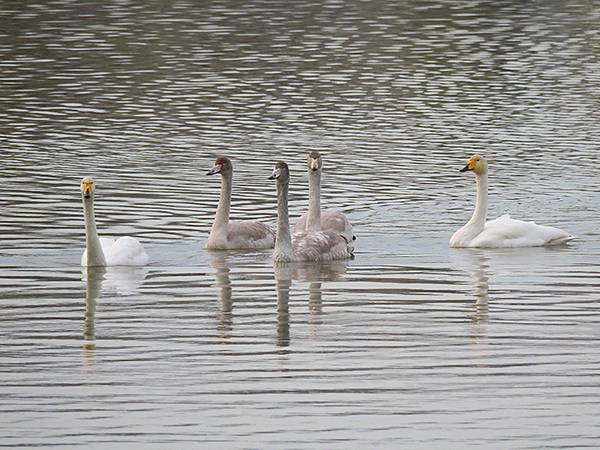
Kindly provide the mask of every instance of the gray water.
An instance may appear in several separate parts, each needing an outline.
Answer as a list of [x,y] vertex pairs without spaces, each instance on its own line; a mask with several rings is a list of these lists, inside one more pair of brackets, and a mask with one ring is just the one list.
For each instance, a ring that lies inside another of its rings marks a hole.
[[[109,448],[573,448],[597,447],[600,440],[600,302],[599,162],[600,5],[589,1],[242,2],[4,1],[0,7],[0,447]],[[267,179],[277,158],[290,163],[292,224],[307,206],[306,153],[319,150],[324,160],[322,203],[346,211],[358,237],[354,261],[273,267],[268,252],[207,252],[203,247],[216,207],[220,180],[203,176],[217,154],[229,154],[235,165],[233,215],[275,222],[275,186]],[[551,248],[460,250],[447,248],[449,236],[471,216],[475,190],[472,174],[457,173],[474,151],[486,154],[490,164],[490,219],[508,211],[513,217],[563,228],[579,238],[569,245]],[[79,183],[84,174],[96,177],[96,219],[102,236],[134,235],[143,243],[153,262],[145,268],[83,269],[78,265],[85,241]]]

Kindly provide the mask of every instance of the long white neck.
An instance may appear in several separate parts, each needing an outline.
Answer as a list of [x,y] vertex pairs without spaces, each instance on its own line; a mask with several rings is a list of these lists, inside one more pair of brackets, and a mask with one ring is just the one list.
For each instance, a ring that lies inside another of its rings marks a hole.
[[226,230],[229,222],[232,188],[232,172],[222,174],[222,183],[220,197],[213,225],[211,231],[211,233],[222,230]]
[[88,198],[83,197],[83,201],[85,222],[86,246],[87,252],[87,266],[107,266],[106,261],[97,232],[94,213],[93,199],[92,195]]
[[476,174],[477,191],[476,204],[475,209],[471,218],[467,223],[466,226],[470,227],[479,232],[483,230],[486,222],[488,203],[488,176],[486,171],[482,174]]
[[317,231],[321,230],[321,219],[320,196],[320,186],[321,170],[314,170],[309,169],[309,204],[306,229],[309,230]]
[[289,225],[288,206],[288,190],[289,186],[288,181],[278,181],[277,184],[278,206],[277,229],[276,239],[273,256],[275,260],[285,261],[286,260],[291,260],[293,255]]

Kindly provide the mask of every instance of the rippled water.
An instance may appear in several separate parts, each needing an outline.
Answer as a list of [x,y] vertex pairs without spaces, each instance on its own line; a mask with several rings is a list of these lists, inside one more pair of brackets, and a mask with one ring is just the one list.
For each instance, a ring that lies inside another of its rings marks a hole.
[[[278,448],[580,448],[597,446],[600,439],[600,317],[599,148],[598,109],[600,8],[592,2],[359,2],[166,2],[58,0],[40,3],[11,1],[0,4],[0,156],[0,447],[115,448]],[[275,186],[266,179],[276,158],[291,164],[291,222],[307,207],[306,152],[317,149],[324,157],[323,204],[344,209],[356,227],[357,253],[354,261],[273,268],[268,252],[207,252],[203,248],[218,198],[219,180],[203,176],[217,153],[232,156],[235,165],[233,214],[275,222]],[[515,217],[561,227],[578,236],[578,241],[563,247],[503,250],[454,250],[447,245],[450,234],[469,218],[474,199],[474,180],[458,172],[471,152],[485,153],[490,162],[490,218],[508,211]],[[79,181],[87,173],[97,178],[96,212],[101,235],[134,235],[143,242],[153,262],[146,268],[81,269],[78,264],[84,243]]]

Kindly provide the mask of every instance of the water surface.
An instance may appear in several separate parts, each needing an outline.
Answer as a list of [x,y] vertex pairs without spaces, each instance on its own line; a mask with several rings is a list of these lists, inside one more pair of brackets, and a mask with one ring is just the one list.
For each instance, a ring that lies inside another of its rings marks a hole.
[[[600,275],[598,109],[600,9],[591,2],[409,2],[215,2],[55,1],[45,3],[8,1],[0,6],[0,101],[0,213],[0,447],[111,448],[197,448],[199,443],[208,448],[595,448],[599,439]],[[235,166],[233,215],[275,222],[275,185],[267,179],[277,158],[291,164],[291,222],[305,210],[307,201],[306,154],[315,149],[324,155],[323,204],[346,211],[358,236],[356,257],[353,261],[273,267],[268,252],[207,252],[202,246],[213,220],[220,180],[204,176],[218,153],[231,156]],[[464,250],[448,249],[448,237],[470,217],[475,191],[472,175],[457,173],[472,152],[483,152],[490,161],[490,219],[508,211],[515,217],[564,228],[578,237],[572,244],[555,248]],[[85,241],[79,183],[84,174],[96,177],[96,214],[101,235],[134,235],[142,241],[153,262],[146,268],[83,269],[78,265]]]

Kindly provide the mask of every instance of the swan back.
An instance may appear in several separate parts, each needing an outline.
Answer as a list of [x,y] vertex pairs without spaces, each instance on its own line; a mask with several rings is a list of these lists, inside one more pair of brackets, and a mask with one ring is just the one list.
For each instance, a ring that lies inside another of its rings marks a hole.
[[149,258],[140,242],[135,238],[128,236],[117,238],[109,247],[103,247],[106,256],[107,262],[109,266],[141,266],[145,265],[149,262]]
[[230,220],[227,227],[227,241],[230,248],[245,249],[264,249],[273,248],[275,241],[275,233],[271,227],[257,220]]
[[[354,234],[352,225],[346,215],[337,209],[326,209],[321,211],[321,230],[327,230],[334,231],[342,235],[349,240],[356,240],[356,236]],[[308,212],[305,212],[299,219],[294,228],[294,233],[299,233],[307,230]]]
[[324,231],[306,231],[294,234],[292,238],[293,258],[296,261],[327,261],[351,258],[353,255],[354,249],[351,241],[338,233],[330,230]]
[[561,244],[575,238],[565,231],[555,227],[539,225],[532,221],[524,221],[512,219],[509,214],[505,214],[496,219],[486,222],[484,230],[470,242],[469,247],[522,247],[539,246]]

